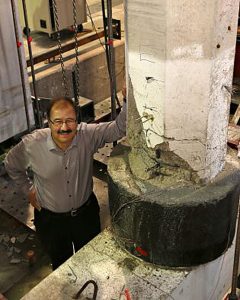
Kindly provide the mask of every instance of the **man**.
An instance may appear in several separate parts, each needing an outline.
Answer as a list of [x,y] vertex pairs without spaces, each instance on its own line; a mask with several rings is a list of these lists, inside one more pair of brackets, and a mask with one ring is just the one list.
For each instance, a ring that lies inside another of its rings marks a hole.
[[[42,243],[51,259],[53,271],[55,269],[73,254],[73,245],[76,252],[100,232],[99,206],[93,191],[93,182],[92,178],[93,166],[93,155],[100,148],[104,146],[106,142],[113,142],[125,135],[126,123],[126,109],[124,104],[122,110],[115,121],[97,124],[80,123],[79,128],[76,119],[76,113],[74,104],[70,98],[58,98],[51,101],[48,113],[49,128],[37,130],[25,136],[20,143],[10,150],[5,160],[5,167],[10,177],[23,187],[28,196],[29,201],[34,207],[34,225]],[[33,176],[33,184],[27,176],[27,169],[31,169]]]

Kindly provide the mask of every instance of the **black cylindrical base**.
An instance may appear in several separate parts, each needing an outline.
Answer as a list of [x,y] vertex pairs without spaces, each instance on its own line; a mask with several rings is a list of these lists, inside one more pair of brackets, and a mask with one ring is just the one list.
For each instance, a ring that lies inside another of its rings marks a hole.
[[220,256],[231,244],[234,237],[238,203],[240,175],[238,170],[231,168],[226,168],[214,182],[203,186],[188,186],[165,188],[148,185],[144,182],[135,179],[130,172],[125,159],[118,154],[111,158],[109,165],[110,180],[109,185],[109,195],[113,229],[120,244],[133,254],[138,256],[148,262],[164,266],[175,267],[184,267],[196,265],[208,262]]

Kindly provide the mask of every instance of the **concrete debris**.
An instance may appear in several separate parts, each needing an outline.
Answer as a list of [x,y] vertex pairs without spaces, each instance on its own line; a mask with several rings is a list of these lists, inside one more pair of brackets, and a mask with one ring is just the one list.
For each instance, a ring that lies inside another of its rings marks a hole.
[[21,249],[20,249],[16,247],[12,247],[14,248],[14,252],[18,254],[21,252]]
[[228,132],[227,141],[229,145],[235,148],[237,148],[239,144],[240,138],[240,126],[233,124],[230,123],[228,126]]
[[26,233],[22,234],[21,233],[18,237],[17,235],[17,241],[21,243],[23,243],[25,241],[28,236],[28,234],[24,234]]
[[21,261],[21,259],[17,258],[13,258],[10,260],[10,264],[19,264]]
[[[2,176],[8,173],[6,171],[5,168],[5,167],[2,161],[1,163],[0,161],[0,176]],[[1,161],[1,157],[0,160]]]
[[8,243],[10,241],[10,237],[8,235],[4,235],[3,237],[3,241],[6,243]]
[[17,242],[23,243],[29,235],[30,234],[22,234],[18,236],[14,236],[10,237],[9,235],[5,234],[0,234],[0,245],[3,245],[6,249],[7,250],[6,254],[9,259],[10,264],[17,264],[21,262],[23,260],[20,258],[15,257],[18,256],[22,251],[21,249],[15,246]]
[[28,238],[29,240],[33,240],[34,238],[34,234],[30,234]]
[[11,243],[14,244],[15,244],[16,240],[16,236],[15,238],[14,236],[10,238]]
[[21,249],[20,249],[16,247],[13,246],[8,248],[7,257],[9,258],[13,257],[14,254],[18,254],[21,253]]

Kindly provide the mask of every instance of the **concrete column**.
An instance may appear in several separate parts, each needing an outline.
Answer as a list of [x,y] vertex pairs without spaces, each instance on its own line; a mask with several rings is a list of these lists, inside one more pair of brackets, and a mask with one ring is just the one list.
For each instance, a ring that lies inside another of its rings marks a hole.
[[[215,177],[223,168],[226,151],[226,141],[231,87],[236,39],[236,31],[239,1],[197,1],[190,0],[180,1],[160,1],[156,0],[148,1],[126,1],[128,70],[129,78],[133,87],[132,91],[136,109],[136,116],[140,118],[138,122],[142,127],[141,141],[150,149],[158,148],[163,142],[172,154],[178,156],[188,165],[188,169],[199,178],[207,180]],[[136,142],[134,138],[136,134],[135,127],[129,124],[129,142],[135,148]],[[154,166],[155,162],[151,159],[144,162],[147,168]],[[148,176],[153,176],[149,170]]]
[[127,249],[148,261],[171,266],[193,265],[214,259],[230,246],[234,232],[239,191],[239,171],[226,162],[227,130],[235,49],[238,12],[238,1],[234,0],[195,1],[191,0],[177,1],[140,0],[136,1],[130,0],[125,2],[126,25],[126,57],[127,61],[129,113],[128,118],[128,138],[129,146],[116,149],[109,164],[109,171],[111,176],[110,191],[110,203],[114,228],[121,242]]

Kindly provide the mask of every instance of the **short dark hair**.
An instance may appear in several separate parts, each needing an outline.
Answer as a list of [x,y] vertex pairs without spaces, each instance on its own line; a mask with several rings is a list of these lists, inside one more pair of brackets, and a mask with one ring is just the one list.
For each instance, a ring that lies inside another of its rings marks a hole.
[[47,116],[49,120],[50,118],[52,108],[58,103],[63,102],[64,102],[70,105],[71,105],[74,110],[77,116],[77,109],[75,104],[71,98],[67,97],[57,97],[59,98],[55,98],[51,100],[47,111]]

